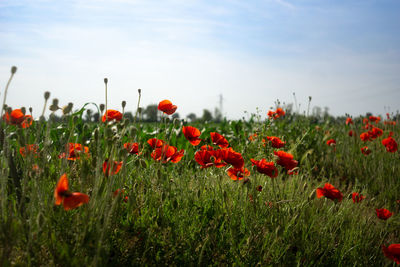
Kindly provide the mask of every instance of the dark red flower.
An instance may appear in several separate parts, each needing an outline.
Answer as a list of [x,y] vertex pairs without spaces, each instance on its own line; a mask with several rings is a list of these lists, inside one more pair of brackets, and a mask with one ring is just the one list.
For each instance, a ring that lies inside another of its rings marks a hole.
[[278,170],[275,165],[274,162],[267,162],[266,159],[257,160],[251,159],[250,159],[252,163],[253,167],[254,165],[257,167],[257,171],[261,173],[265,174],[271,177],[272,178],[277,177],[278,173]]
[[368,147],[369,146],[365,146],[361,148],[361,150],[362,154],[367,155],[368,155],[372,152],[371,151]]
[[214,145],[217,145],[222,148],[227,148],[229,145],[228,141],[225,138],[225,137],[220,134],[216,132],[210,132],[210,134],[212,141]]
[[245,176],[249,176],[250,174],[250,173],[247,168],[239,168],[231,167],[227,169],[227,173],[232,180],[242,180]]
[[368,130],[369,138],[373,140],[382,135],[383,134],[383,130],[379,128],[375,127],[371,127],[373,128],[369,131]]
[[278,137],[272,136],[268,136],[265,138],[271,142],[271,146],[274,148],[283,148],[281,147],[285,146],[286,142],[284,142]]
[[348,117],[346,120],[346,125],[353,124],[354,124],[352,118]]
[[197,128],[190,126],[183,126],[182,129],[182,131],[185,137],[193,146],[198,146],[201,141],[201,139],[199,139],[200,134],[201,134],[199,130]]
[[331,139],[327,140],[326,144],[329,146],[333,146],[336,145],[336,141],[334,139]]
[[137,143],[126,143],[125,142],[124,147],[128,152],[130,154],[134,154],[139,155],[139,144]]
[[147,143],[154,149],[158,148],[163,146],[164,142],[163,140],[154,138],[152,138],[148,140]]
[[387,152],[389,152],[393,153],[397,151],[398,149],[398,145],[396,141],[390,136],[382,140],[382,144],[386,147]]
[[382,250],[384,254],[388,259],[392,260],[398,264],[400,264],[400,244],[392,244],[387,247],[386,248],[383,244],[382,246]]
[[123,116],[122,113],[116,110],[115,110],[110,109],[106,111],[106,112],[102,117],[102,122],[110,121],[114,120],[119,121],[121,121]]
[[348,134],[351,138],[354,134],[355,136],[355,132],[352,130],[351,129],[348,133]]
[[276,119],[284,116],[285,115],[285,111],[282,108],[278,108],[274,111],[269,110],[267,114],[269,118],[271,118]]
[[56,205],[58,205],[63,204],[64,210],[70,210],[78,207],[84,204],[89,202],[89,196],[85,194],[77,192],[69,192],[68,179],[65,173],[60,178],[57,184],[54,192],[55,204]]
[[235,151],[231,148],[223,148],[218,150],[215,152],[218,158],[220,158],[227,163],[230,164],[237,169],[242,169],[244,166],[244,160],[241,153]]
[[103,172],[108,178],[108,176],[117,174],[120,170],[122,166],[123,162],[121,161],[114,161],[110,162],[107,160],[105,160],[103,164]]
[[361,202],[364,198],[365,200],[365,196],[363,196],[363,195],[356,192],[354,192],[353,191],[352,196],[353,203],[357,203]]
[[26,147],[21,147],[19,151],[21,155],[21,156],[26,157],[28,155],[36,155],[37,153],[38,148],[39,150],[39,146],[35,144],[30,144],[28,145],[24,146]]
[[296,167],[297,167],[298,163],[297,161],[293,159],[293,155],[289,153],[282,151],[274,151],[274,154],[278,157],[277,164],[283,167],[288,171],[290,171]]
[[365,142],[368,141],[370,141],[371,140],[368,132],[364,132],[360,134],[360,139]]
[[378,123],[381,119],[380,117],[373,116],[369,116],[369,120],[372,122]]
[[118,189],[114,191],[113,194],[114,197],[122,197],[124,202],[127,203],[127,202],[129,198],[126,194],[124,189]]
[[320,197],[324,196],[329,199],[334,200],[342,201],[343,197],[343,194],[337,189],[332,185],[329,183],[325,183],[324,187],[322,188],[317,188],[316,192],[317,196],[317,198],[322,198]]
[[23,128],[26,128],[32,125],[33,119],[31,115],[24,115],[21,109],[14,109],[16,110],[12,110],[11,113],[6,112],[3,116],[3,120],[8,124],[15,125],[19,126]]
[[211,146],[206,146],[206,145],[201,147],[201,150],[197,151],[195,154],[195,161],[202,166],[199,168],[207,168],[213,166],[219,168],[223,167],[227,165],[225,162],[222,162],[222,158],[220,158],[221,153],[220,153],[212,148]]
[[162,160],[162,163],[166,163],[169,161],[175,163],[179,162],[184,155],[184,151],[183,149],[179,151],[178,151],[176,147],[167,145],[168,144],[164,144],[162,147],[158,147],[151,153],[151,157],[155,160],[158,161]]
[[160,102],[158,106],[158,110],[159,110],[165,113],[166,114],[170,115],[174,113],[176,111],[177,107],[176,105],[173,105],[171,101],[167,100],[164,100]]
[[83,154],[87,156],[89,156],[89,149],[88,147],[78,143],[68,143],[66,146],[67,153],[63,152],[63,153],[59,155],[59,158],[66,158],[69,160],[75,160],[80,159],[81,154]]
[[380,209],[376,209],[377,216],[379,219],[386,220],[390,218],[393,214],[393,213],[388,210],[384,208]]

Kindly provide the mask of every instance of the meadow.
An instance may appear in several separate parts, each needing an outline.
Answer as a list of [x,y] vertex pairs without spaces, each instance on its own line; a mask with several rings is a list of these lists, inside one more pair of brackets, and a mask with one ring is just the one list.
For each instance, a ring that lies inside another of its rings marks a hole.
[[259,114],[253,114],[249,120],[213,122],[189,122],[170,118],[177,108],[172,103],[155,99],[159,104],[160,121],[156,123],[143,123],[137,115],[133,123],[126,120],[118,107],[102,107],[97,110],[104,115],[98,122],[87,122],[83,118],[87,108],[97,106],[91,103],[76,111],[69,110],[51,111],[63,114],[61,122],[29,117],[29,110],[5,108],[0,133],[1,146],[0,157],[0,248],[1,266],[77,266],[218,265],[261,266],[391,266],[400,262],[400,166],[396,140],[400,138],[399,124],[390,113],[385,117],[374,116],[344,119],[318,118],[287,111],[282,107]]

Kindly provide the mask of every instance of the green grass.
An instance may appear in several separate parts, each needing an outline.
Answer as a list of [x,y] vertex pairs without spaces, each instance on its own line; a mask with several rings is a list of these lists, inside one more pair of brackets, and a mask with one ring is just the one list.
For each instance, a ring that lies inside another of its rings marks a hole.
[[[381,142],[392,129],[395,139],[399,140],[400,132],[398,127],[377,125],[385,130],[383,136],[367,144],[373,152],[368,157],[361,154],[360,148],[365,145],[358,136],[363,131],[361,123],[351,126],[327,122],[317,125],[309,118],[298,115],[290,115],[274,121],[225,121],[219,124],[207,123],[190,124],[202,130],[201,138],[210,144],[210,132],[217,131],[225,136],[234,150],[241,153],[250,172],[249,181],[232,181],[223,168],[200,169],[193,156],[199,147],[193,147],[182,134],[180,121],[165,120],[157,124],[130,124],[125,121],[108,125],[101,123],[84,123],[79,112],[65,117],[63,123],[35,121],[31,127],[24,129],[2,123],[1,136],[4,144],[1,148],[0,168],[0,253],[2,266],[17,265],[99,266],[110,265],[182,265],[307,266],[389,266],[393,263],[382,255],[381,244],[400,243],[400,223],[399,210],[400,174],[399,153],[387,153]],[[250,158],[275,160],[272,147],[263,145],[261,138],[273,135],[287,142],[284,150],[291,152],[299,163],[298,175],[289,175],[279,166],[280,174],[273,179],[257,172],[250,162]],[[68,212],[60,206],[54,206],[54,188],[62,173],[67,173],[72,191],[86,193],[91,197],[89,203]],[[185,155],[180,162],[163,164],[150,158],[151,150],[146,141],[153,137],[164,139],[169,144],[185,150]],[[79,143],[89,146],[90,156],[74,161],[58,158],[68,142]],[[316,199],[316,188],[323,186],[325,182],[331,183],[344,194],[343,202],[337,202],[324,198]],[[102,164],[106,158],[123,161],[123,167],[118,174],[107,177],[102,173]],[[34,143],[40,146],[38,155],[23,157],[18,152],[21,146]],[[141,155],[128,155],[122,146],[127,141],[140,143]],[[395,214],[386,221],[377,219],[375,208],[387,208]],[[351,200],[351,192],[359,192],[366,196],[366,200],[356,204]],[[113,197],[113,191],[123,187],[129,199],[124,203],[123,196]],[[337,141],[336,149],[325,144],[331,137]],[[256,131],[259,138],[251,143],[247,137]],[[355,138],[346,135],[351,128],[357,132]],[[39,171],[32,171],[32,164],[39,165]],[[256,188],[259,184],[263,189],[260,193]]]

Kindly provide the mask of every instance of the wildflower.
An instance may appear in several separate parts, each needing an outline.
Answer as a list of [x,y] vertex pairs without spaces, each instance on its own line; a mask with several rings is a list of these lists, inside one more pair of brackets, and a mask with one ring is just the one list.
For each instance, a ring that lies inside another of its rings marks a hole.
[[365,146],[361,148],[361,150],[362,154],[367,155],[369,155],[372,151],[367,147],[369,146]]
[[285,115],[285,111],[282,108],[278,108],[274,111],[269,110],[267,114],[269,118],[278,119],[276,118],[283,117]]
[[25,147],[21,147],[19,151],[22,157],[26,157],[28,155],[33,154],[37,154],[37,150],[39,149],[39,146],[35,144],[31,144],[27,145]]
[[277,177],[278,173],[278,171],[275,165],[274,166],[274,162],[267,162],[266,159],[257,160],[251,159],[250,159],[252,163],[253,167],[254,165],[257,167],[257,171],[261,173],[265,174],[271,177],[272,178]]
[[202,166],[199,168],[207,168],[213,166],[219,168],[223,167],[227,165],[226,163],[222,162],[222,158],[219,156],[222,154],[217,151],[213,150],[213,148],[209,146],[202,146],[200,150],[195,153],[195,161]]
[[228,167],[227,173],[232,180],[242,180],[245,176],[249,176],[250,174],[250,173],[247,168],[241,167],[243,168],[239,168],[231,167],[229,169]]
[[388,210],[384,208],[380,209],[376,209],[377,216],[379,219],[386,220],[390,218],[393,214],[393,213]]
[[139,144],[137,143],[126,143],[125,142],[124,147],[128,152],[130,154],[134,154],[139,155]]
[[392,260],[398,264],[400,264],[400,244],[392,244],[387,247],[383,245],[382,246],[382,250],[384,254],[388,259]]
[[210,132],[210,134],[212,141],[214,145],[217,145],[222,148],[227,148],[229,145],[228,141],[225,138],[225,137],[220,134],[216,132]]
[[226,163],[230,164],[237,169],[242,169],[244,166],[244,160],[241,154],[241,153],[235,151],[231,148],[224,148],[219,150],[218,150],[217,154],[218,158],[222,158]]
[[353,124],[355,123],[353,121],[352,118],[348,117],[346,120],[346,125]]
[[117,121],[121,121],[123,116],[122,113],[116,110],[114,110],[110,109],[106,111],[106,112],[102,117],[102,122],[115,120]]
[[164,142],[163,140],[154,138],[152,138],[148,140],[147,143],[154,149],[158,148],[163,146]]
[[331,139],[327,140],[326,144],[329,146],[335,146],[336,145],[336,141],[334,139]]
[[353,203],[357,203],[361,202],[364,198],[365,200],[365,196],[363,196],[363,195],[356,192],[354,192],[353,191],[352,196]]
[[183,149],[179,151],[176,147],[167,145],[168,144],[165,144],[161,147],[159,147],[154,150],[151,154],[151,156],[154,160],[158,161],[162,160],[162,163],[166,163],[169,161],[175,163],[179,162],[184,155],[184,151]]
[[286,142],[283,142],[279,137],[271,136],[267,136],[267,141],[268,139],[271,143],[271,146],[274,148],[283,148],[281,147],[285,146]]
[[324,196],[329,199],[333,200],[337,200],[340,202],[341,202],[343,198],[343,194],[337,189],[332,185],[329,183],[325,183],[324,187],[322,188],[317,188],[316,192],[317,196],[317,198],[322,198],[320,197]]
[[292,154],[279,150],[281,151],[274,151],[274,154],[278,157],[277,164],[285,168],[288,172],[288,174],[290,174],[289,172],[295,168],[298,164],[298,162],[297,161],[293,159],[293,155]]
[[354,134],[355,136],[355,132],[352,130],[351,129],[348,133],[348,134],[351,138]]
[[3,120],[8,124],[15,125],[19,126],[23,128],[26,128],[32,125],[33,119],[31,115],[24,115],[24,114],[21,109],[16,109],[9,112],[11,113],[7,112],[3,115]]
[[255,133],[253,134],[248,137],[249,141],[254,141],[257,137],[257,133]]
[[57,184],[54,192],[55,204],[56,205],[58,205],[63,204],[64,210],[69,210],[74,209],[84,204],[89,202],[89,196],[85,194],[77,192],[70,192],[69,189],[68,183],[68,179],[66,174],[63,174],[60,178]]
[[103,172],[107,177],[111,175],[117,174],[120,170],[122,166],[123,162],[121,161],[116,161],[110,162],[106,159],[103,164]]
[[369,116],[369,121],[377,123],[382,119],[378,116],[379,117],[373,116]]
[[369,138],[373,140],[377,138],[378,137],[379,137],[383,134],[383,130],[379,128],[375,127],[371,127],[373,128],[369,131],[368,130]]
[[396,141],[390,136],[382,140],[382,144],[386,147],[387,152],[389,152],[393,153],[397,151],[398,149],[398,145]]
[[168,115],[170,115],[174,113],[176,111],[177,107],[176,105],[173,105],[171,101],[167,100],[164,100],[160,102],[158,106],[158,110],[162,111],[163,112]]
[[185,137],[193,146],[198,146],[201,141],[201,139],[199,139],[200,134],[201,134],[199,130],[197,128],[190,126],[183,126],[182,129],[182,131]]
[[66,149],[68,152],[68,156],[65,152],[59,155],[59,158],[66,158],[66,156],[68,160],[75,160],[80,159],[80,156],[82,153],[88,156],[89,154],[89,149],[88,147],[78,143],[69,143],[66,145]]
[[360,139],[365,142],[368,141],[370,141],[371,140],[368,132],[364,132],[360,134]]

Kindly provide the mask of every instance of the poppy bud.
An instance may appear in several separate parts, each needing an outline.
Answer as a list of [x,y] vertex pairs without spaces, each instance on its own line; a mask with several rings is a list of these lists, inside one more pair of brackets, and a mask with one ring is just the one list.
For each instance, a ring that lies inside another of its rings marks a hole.
[[140,115],[142,113],[143,109],[142,107],[138,107],[137,111]]
[[101,112],[102,114],[105,108],[105,105],[104,104],[100,104],[100,105],[99,107]]
[[139,87],[138,92],[140,96],[141,93],[141,89]]
[[17,70],[17,67],[16,66],[12,66],[11,71],[12,74],[15,74]]
[[45,101],[46,100],[48,100],[50,96],[50,92],[48,91],[47,90],[44,94]]
[[108,78],[104,78],[104,83],[107,84],[108,82]]
[[32,107],[29,107],[29,111],[32,115],[33,108],[32,110]]
[[122,101],[122,103],[121,104],[123,109],[124,109],[126,105],[126,101]]
[[12,112],[12,107],[7,107],[7,112],[10,113]]

